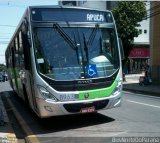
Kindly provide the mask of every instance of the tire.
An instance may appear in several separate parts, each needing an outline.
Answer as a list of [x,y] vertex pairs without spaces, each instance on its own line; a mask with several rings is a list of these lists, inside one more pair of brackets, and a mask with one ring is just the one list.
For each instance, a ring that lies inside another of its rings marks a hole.
[[28,98],[26,88],[24,84],[23,86],[23,90],[25,102],[29,107],[29,99]]

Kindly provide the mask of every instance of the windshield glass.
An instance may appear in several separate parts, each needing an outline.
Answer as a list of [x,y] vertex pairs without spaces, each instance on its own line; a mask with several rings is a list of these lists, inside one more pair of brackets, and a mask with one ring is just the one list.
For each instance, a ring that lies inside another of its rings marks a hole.
[[[73,80],[85,78],[94,78],[111,76],[119,67],[119,58],[117,42],[116,34],[114,29],[110,28],[100,28],[95,26],[94,28],[82,27],[77,28],[73,27],[61,27],[60,30],[56,28],[52,27],[38,27],[34,28],[35,53],[37,68],[39,72],[55,80]],[[60,31],[61,29],[62,33],[58,32]],[[74,45],[76,46],[71,46],[71,44]]]

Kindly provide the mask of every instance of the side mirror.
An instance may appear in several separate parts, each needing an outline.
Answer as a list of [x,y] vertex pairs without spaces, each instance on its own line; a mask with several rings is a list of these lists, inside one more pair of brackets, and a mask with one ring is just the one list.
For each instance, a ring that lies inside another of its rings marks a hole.
[[27,18],[25,18],[24,17],[22,30],[25,34],[28,30],[28,23]]
[[123,61],[125,58],[124,53],[122,40],[119,38],[119,44],[120,48],[121,58]]

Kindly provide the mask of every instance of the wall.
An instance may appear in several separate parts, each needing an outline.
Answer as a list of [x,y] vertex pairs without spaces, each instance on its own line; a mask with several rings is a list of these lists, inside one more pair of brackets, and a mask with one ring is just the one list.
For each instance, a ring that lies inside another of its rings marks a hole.
[[[134,43],[137,44],[150,44],[150,38],[149,40],[150,30],[150,19],[149,18],[145,20],[144,20],[138,24],[141,24],[139,25],[141,26],[136,28],[142,31],[142,34],[141,34],[137,37],[134,38]],[[150,2],[146,2],[146,5],[147,15],[150,15],[150,10],[149,12],[150,6]],[[143,32],[146,30],[147,33]]]
[[79,3],[79,6],[85,7],[98,9],[105,10],[106,10],[106,2],[104,1],[83,1],[83,3]]
[[[160,1],[155,1],[157,2],[151,2],[151,8],[153,8],[151,12],[152,15],[150,23],[151,23],[150,26],[151,31],[150,38],[151,42],[150,46],[151,58],[151,71],[152,79],[155,84],[160,84],[160,6],[157,5],[160,5]],[[156,14],[157,13],[159,14]]]

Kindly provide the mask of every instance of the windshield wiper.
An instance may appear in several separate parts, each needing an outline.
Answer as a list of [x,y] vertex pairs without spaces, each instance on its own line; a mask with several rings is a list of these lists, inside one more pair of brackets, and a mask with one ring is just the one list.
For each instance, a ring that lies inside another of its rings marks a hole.
[[87,59],[86,63],[86,65],[89,61],[88,48],[87,42],[86,41],[85,34],[83,32],[84,45],[84,50],[86,54],[86,61]]
[[[81,78],[85,78],[85,69],[84,58],[81,46],[81,44],[77,44],[76,39],[75,33],[74,32],[74,37],[75,43],[68,34],[60,27],[58,23],[54,23],[53,26],[62,37],[74,50],[76,50],[77,59],[79,64],[81,64],[83,71],[81,74]],[[80,47],[82,59],[81,60],[78,52],[79,47]],[[79,32],[78,33],[79,35]]]
[[91,46],[97,33],[98,27],[99,29],[99,24],[96,24],[95,27],[92,32],[87,43],[87,44],[89,47],[88,48]]
[[77,45],[65,31],[60,27],[58,23],[54,23],[53,26],[57,31],[69,45],[75,50],[77,49]]
[[86,38],[84,32],[83,35],[84,45],[84,49],[86,56],[86,60],[85,65],[88,64],[89,60],[88,48],[89,49],[91,47],[95,37],[97,33],[97,31],[99,27],[98,23],[97,25],[96,23],[95,27],[92,32],[90,36],[88,41],[86,41]]

